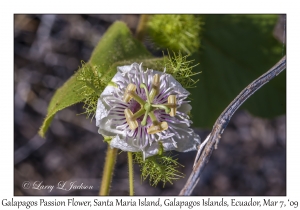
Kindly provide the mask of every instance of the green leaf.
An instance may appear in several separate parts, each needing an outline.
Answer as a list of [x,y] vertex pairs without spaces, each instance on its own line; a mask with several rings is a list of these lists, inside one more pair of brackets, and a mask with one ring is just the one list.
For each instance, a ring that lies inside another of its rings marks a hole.
[[[86,65],[89,65],[97,70],[100,76],[105,78],[105,81],[110,81],[117,71],[117,66],[121,64],[130,64],[134,61],[142,61],[150,67],[155,66],[157,62],[163,62],[159,59],[153,59],[153,57],[139,41],[134,38],[125,23],[121,22],[115,22],[107,31],[102,38],[94,50],[90,59]],[[83,69],[79,69],[77,73],[70,78],[63,86],[56,91],[48,107],[48,113],[40,129],[39,133],[43,138],[56,112],[79,102],[81,102],[85,99],[85,95],[81,93],[84,83],[77,80],[76,75]]]
[[47,113],[48,111],[48,113],[41,127],[40,128],[39,133],[43,138],[45,135],[46,131],[47,131],[56,112],[76,103],[77,103],[83,100],[83,95],[82,95],[78,92],[74,91],[80,89],[82,85],[82,83],[76,81],[76,74],[75,74],[61,87],[56,91],[48,107]]
[[[200,79],[195,89],[190,89],[193,109],[192,112],[194,127],[211,127],[217,118],[227,106],[248,84],[268,70],[285,55],[285,46],[274,38],[272,34],[278,17],[277,15],[207,15],[203,17],[205,23],[205,27],[202,34],[202,47],[201,51],[194,54],[191,59],[195,59],[195,62],[200,63],[194,70],[203,72],[195,77],[195,79]],[[278,76],[259,90],[245,102],[242,108],[246,109],[255,115],[262,117],[272,117],[286,113],[286,70]]]

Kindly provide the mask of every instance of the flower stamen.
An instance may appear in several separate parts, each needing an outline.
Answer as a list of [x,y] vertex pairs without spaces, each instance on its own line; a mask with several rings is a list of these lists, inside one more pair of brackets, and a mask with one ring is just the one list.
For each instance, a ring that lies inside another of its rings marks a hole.
[[168,129],[168,123],[164,121],[165,122],[161,122],[155,125],[156,124],[154,124],[147,129],[147,133],[150,134],[154,134],[160,132],[161,132]]
[[152,102],[155,96],[158,95],[159,91],[160,81],[160,76],[157,74],[156,73],[153,77],[152,84],[152,89],[151,89],[149,97],[151,102]]
[[132,91],[133,92],[137,91],[136,90],[136,85],[135,85],[131,83],[129,85],[128,83],[127,89],[126,87],[124,98],[123,96],[123,101],[127,103],[132,99],[132,96],[127,93]]
[[138,126],[138,124],[137,120],[133,119],[133,115],[134,116],[131,110],[127,108],[124,110],[124,113],[126,118],[127,124],[128,122],[129,127],[131,130],[135,130]]
[[159,122],[153,112],[150,112],[149,115],[153,124],[154,125],[152,125],[147,129],[147,133],[149,134],[153,134],[161,132],[168,129],[168,123],[166,122]]
[[170,116],[174,117],[176,114],[176,108],[177,110],[176,101],[176,96],[174,95],[169,95],[168,98],[168,105],[170,105],[171,110],[169,114]]
[[136,101],[142,106],[145,104],[145,101],[136,94],[136,85],[135,85],[131,83],[129,85],[128,83],[127,89],[126,87],[125,94],[123,100],[124,102],[128,103],[132,98]]

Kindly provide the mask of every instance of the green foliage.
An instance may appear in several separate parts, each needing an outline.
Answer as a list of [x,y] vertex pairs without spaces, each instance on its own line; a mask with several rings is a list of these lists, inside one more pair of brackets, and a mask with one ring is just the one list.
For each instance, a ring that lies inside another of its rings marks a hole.
[[193,15],[181,15],[175,14],[177,15],[152,15],[148,23],[148,31],[155,44],[156,44],[160,47],[168,49],[176,52],[178,51],[182,51],[188,54],[195,52],[199,48],[200,44],[200,33],[202,22],[199,16]]
[[170,74],[185,88],[191,88],[195,87],[195,84],[200,80],[194,80],[192,77],[200,73],[201,72],[193,72],[192,70],[195,66],[199,65],[197,64],[192,66],[191,63],[192,65],[193,60],[187,60],[188,56],[189,55],[184,56],[183,57],[179,50],[179,53],[176,55],[173,51],[173,58],[168,52],[168,57],[164,57],[164,65],[166,68],[166,72]]
[[84,104],[83,108],[86,110],[85,113],[89,118],[91,114],[92,115],[92,119],[95,115],[98,99],[101,93],[109,82],[111,78],[109,77],[102,76],[102,73],[99,71],[97,66],[92,67],[88,64],[83,63],[82,61],[82,67],[81,69],[76,76],[77,76],[77,81],[79,81],[83,83],[82,88],[77,90],[78,91],[80,90],[81,94],[84,98],[83,100]]
[[[148,59],[152,59],[151,55],[142,44],[133,37],[130,31],[123,22],[115,22],[107,31],[102,38],[94,50],[88,63],[87,63],[80,69],[60,88],[56,91],[48,107],[48,113],[40,129],[39,133],[43,138],[56,112],[79,102],[86,102],[85,106],[87,114],[92,114],[95,110],[95,103],[96,93],[99,97],[99,94],[115,74],[117,70],[116,65],[117,62],[121,62],[129,64],[128,60],[140,60],[144,61]],[[92,84],[95,87],[88,86]],[[86,79],[82,77],[88,76]],[[87,78],[91,75],[91,78]]]
[[76,79],[77,74],[75,74],[61,87],[56,91],[48,107],[47,113],[48,111],[48,113],[46,117],[43,122],[42,126],[40,127],[39,134],[40,136],[44,137],[46,132],[48,129],[53,118],[56,113],[57,112],[67,107],[77,103],[83,100],[84,96],[80,94],[80,91],[74,91],[76,90],[80,90],[83,84],[82,82],[77,82]]
[[[201,81],[197,83],[198,87],[190,90],[193,99],[191,102],[193,108],[192,112],[193,116],[193,126],[211,128],[216,119],[231,101],[249,84],[269,69],[285,55],[285,46],[274,38],[272,34],[278,17],[277,15],[204,15],[205,28],[202,34],[202,49],[191,56],[196,62],[201,64],[192,69],[196,72],[203,72],[195,77]],[[272,117],[277,116],[286,112],[286,71],[284,71],[261,89],[245,102],[242,108],[249,110],[252,114],[262,117]]]
[[139,164],[139,165],[141,169],[141,177],[144,182],[148,177],[149,179],[149,183],[153,186],[157,186],[158,182],[162,182],[164,187],[167,182],[173,184],[172,180],[173,181],[184,177],[183,175],[184,174],[177,170],[180,166],[183,167],[183,165],[179,164],[175,158],[174,160],[174,156],[166,155],[165,153],[161,155],[157,155],[149,157],[144,160],[143,159],[143,155],[141,152],[132,153],[134,154],[134,162]]

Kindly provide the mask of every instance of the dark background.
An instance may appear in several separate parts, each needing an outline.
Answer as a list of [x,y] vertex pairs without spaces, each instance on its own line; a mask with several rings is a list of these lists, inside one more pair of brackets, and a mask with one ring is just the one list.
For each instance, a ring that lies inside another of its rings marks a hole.
[[[86,119],[85,115],[79,114],[84,111],[81,104],[76,105],[57,113],[44,140],[36,134],[46,114],[47,106],[56,89],[60,87],[78,68],[81,60],[88,61],[92,51],[107,29],[116,20],[124,20],[134,32],[138,22],[139,15],[14,15],[14,195],[97,195],[101,178],[107,145],[103,141],[102,137],[97,132],[94,120]],[[240,109],[233,117],[223,135],[218,148],[213,154],[203,173],[202,177],[192,195],[286,195],[286,115],[280,116],[273,119],[264,119],[253,116]],[[185,174],[185,178],[165,186],[150,187],[148,181],[142,182],[140,178],[139,167],[135,165],[135,189],[136,195],[178,195],[190,174],[196,152],[176,153],[180,163],[186,167],[180,169]],[[128,195],[127,153],[119,153],[110,194],[115,195]],[[51,192],[47,190],[25,189],[21,185],[26,181],[42,181],[44,185],[56,185],[61,181],[75,181],[79,184],[92,185],[94,190],[73,190],[69,191],[57,190]],[[205,139],[210,130],[195,128],[196,132]]]

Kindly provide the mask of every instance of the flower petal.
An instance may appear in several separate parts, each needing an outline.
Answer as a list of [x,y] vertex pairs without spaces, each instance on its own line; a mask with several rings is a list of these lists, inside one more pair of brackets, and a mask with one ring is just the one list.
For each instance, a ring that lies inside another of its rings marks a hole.
[[108,104],[103,104],[102,100],[101,99],[100,97],[98,100],[96,112],[95,119],[96,117],[96,126],[98,127],[100,123],[101,120],[105,117],[107,117],[109,110],[109,106],[106,105]]
[[187,114],[191,111],[192,107],[190,104],[187,104],[185,103],[181,105],[177,110],[177,111],[182,113]]
[[124,130],[120,130],[116,128],[117,126],[116,124],[111,121],[113,120],[108,117],[104,117],[100,122],[99,125],[98,133],[103,135],[106,136],[116,136],[118,134],[125,136],[126,135],[126,131]]
[[[160,147],[158,142],[153,142],[149,147],[144,150],[144,158],[145,158],[158,154],[159,148]],[[175,147],[173,142],[171,138],[161,141],[162,143],[162,145],[164,149],[164,151],[167,151],[176,150],[176,147]]]
[[124,151],[137,152],[138,152],[141,150],[137,147],[133,146],[127,142],[126,141],[125,139],[121,139],[119,135],[116,136],[116,137],[111,140],[110,145],[111,147],[118,148]]
[[174,90],[179,93],[186,95],[189,95],[190,94],[187,90],[183,88],[181,84],[177,81],[176,81],[174,77],[168,74],[167,73],[168,78],[167,79],[169,83],[169,87],[174,87]]
[[197,147],[200,143],[200,136],[194,132],[194,130],[190,128],[183,124],[178,124],[175,126],[174,124],[173,129],[176,130],[176,135],[173,136],[173,140],[177,143],[177,149],[175,149],[176,151],[181,152],[186,152],[194,150],[197,150]]
[[[134,63],[130,65],[120,66],[117,67],[118,72],[122,73],[120,74],[124,76],[125,74],[134,69],[137,70],[140,68],[140,65],[136,63]],[[122,81],[124,79],[123,77]]]

